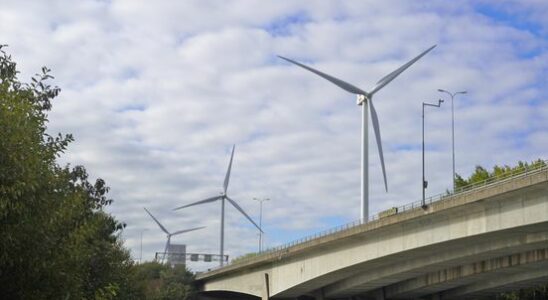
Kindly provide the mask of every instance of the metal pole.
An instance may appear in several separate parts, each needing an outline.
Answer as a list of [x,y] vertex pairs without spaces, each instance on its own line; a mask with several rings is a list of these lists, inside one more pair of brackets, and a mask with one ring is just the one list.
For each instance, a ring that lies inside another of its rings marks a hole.
[[425,180],[425,151],[424,130],[424,118],[425,104],[423,101],[422,110],[422,206],[424,210],[426,208],[425,197],[425,190],[427,186],[427,184]]
[[422,105],[422,208],[426,210],[427,206],[425,200],[425,191],[427,187],[428,183],[425,179],[425,120],[424,122],[425,116],[425,106],[441,107],[440,106],[443,101],[444,100],[440,99],[437,105],[423,102]]
[[454,94],[451,94],[451,102],[452,122],[452,165],[453,177],[452,175],[453,191],[454,191],[456,186],[455,185],[456,176],[455,165],[455,147],[454,128]]
[[368,102],[367,104],[368,99],[364,97],[363,101],[361,101],[362,111],[362,141],[361,145],[362,149],[361,166],[362,171],[361,178],[361,219],[364,223],[368,221],[369,211],[369,200],[368,169]]
[[261,233],[262,227],[262,207],[263,201],[259,201],[260,203],[260,210],[259,227],[260,228],[259,235],[259,253],[261,252],[262,248],[262,231]]
[[466,91],[461,91],[453,93],[450,92],[442,89],[438,89],[438,91],[444,93],[448,94],[451,98],[451,103],[452,125],[452,168],[453,174],[452,178],[453,188],[453,192],[455,191],[456,187],[456,179],[455,158],[455,146],[454,119],[454,97],[458,94],[465,94],[468,92]]
[[262,238],[262,209],[263,203],[264,201],[268,201],[271,199],[267,198],[253,198],[253,200],[255,200],[259,202],[260,203],[260,207],[259,226],[260,229],[259,234],[259,253],[262,252],[262,243],[263,245]]

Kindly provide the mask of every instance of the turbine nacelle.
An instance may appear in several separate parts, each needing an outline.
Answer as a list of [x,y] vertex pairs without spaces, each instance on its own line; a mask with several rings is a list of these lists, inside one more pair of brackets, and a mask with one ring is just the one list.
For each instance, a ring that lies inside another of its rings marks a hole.
[[357,96],[357,105],[360,106],[364,104],[369,98],[367,95],[359,94],[355,95]]

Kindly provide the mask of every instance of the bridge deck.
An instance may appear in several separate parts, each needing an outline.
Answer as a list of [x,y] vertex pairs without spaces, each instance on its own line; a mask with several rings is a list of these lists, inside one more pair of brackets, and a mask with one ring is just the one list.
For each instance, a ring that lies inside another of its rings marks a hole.
[[335,229],[330,233],[308,238],[304,241],[287,245],[269,250],[257,256],[244,261],[232,264],[197,275],[197,280],[202,281],[220,277],[246,269],[256,268],[266,264],[280,261],[304,254],[309,251],[316,251],[320,248],[329,248],[335,243],[339,243],[348,239],[359,239],[381,228],[395,225],[443,211],[451,209],[521,189],[527,187],[532,188],[536,185],[545,190],[548,179],[548,170],[546,166],[535,170],[529,170],[515,176],[470,189],[456,194],[446,195],[440,195],[435,201],[430,199],[427,209],[422,209],[420,203],[416,202],[405,207],[407,209],[385,217],[376,217],[367,223],[355,222]]
[[528,286],[548,277],[548,165],[452,195],[442,195],[422,210],[419,202],[409,205],[395,213],[390,212],[367,223],[354,223],[302,240],[278,247],[251,259],[198,275],[197,282],[203,297],[226,299],[230,296],[269,299],[292,299],[305,295],[320,299],[343,299],[358,295],[364,299],[414,299],[420,297],[451,299],[467,299],[472,296],[480,296],[515,287]]

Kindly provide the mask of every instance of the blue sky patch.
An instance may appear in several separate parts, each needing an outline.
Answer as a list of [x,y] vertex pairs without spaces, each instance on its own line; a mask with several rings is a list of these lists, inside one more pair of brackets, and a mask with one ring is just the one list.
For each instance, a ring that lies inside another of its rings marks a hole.
[[301,11],[296,13],[276,20],[271,23],[266,25],[264,29],[272,35],[275,36],[288,36],[291,32],[291,27],[295,25],[301,25],[311,21],[309,17],[306,13]]
[[542,27],[540,24],[536,23],[529,18],[527,13],[510,13],[516,11],[511,8],[501,8],[494,5],[479,4],[475,7],[477,12],[482,14],[490,18],[499,23],[521,30],[527,31],[537,36],[542,36]]
[[139,77],[139,71],[133,68],[126,68],[122,70],[121,75],[121,79],[127,80],[131,79],[135,79]]
[[144,111],[146,108],[146,106],[141,104],[135,104],[131,105],[128,105],[121,108],[117,110],[116,111],[116,112],[120,112],[137,111]]
[[422,146],[418,144],[396,144],[398,145],[394,145],[392,149],[394,150],[401,151],[414,151],[421,150],[422,148]]

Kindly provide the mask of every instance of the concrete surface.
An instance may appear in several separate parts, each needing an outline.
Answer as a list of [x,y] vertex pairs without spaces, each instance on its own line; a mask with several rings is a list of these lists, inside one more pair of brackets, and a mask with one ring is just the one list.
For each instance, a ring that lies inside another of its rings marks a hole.
[[222,298],[231,295],[247,295],[265,299],[294,299],[300,296],[308,296],[312,299],[347,299],[351,296],[367,299],[414,299],[418,297],[429,299],[463,299],[469,295],[483,295],[525,284],[533,284],[548,276],[546,254],[548,247],[548,169],[539,171],[456,195],[434,203],[425,210],[420,208],[386,217],[279,251],[258,256],[251,260],[198,275],[197,279],[203,294]]

